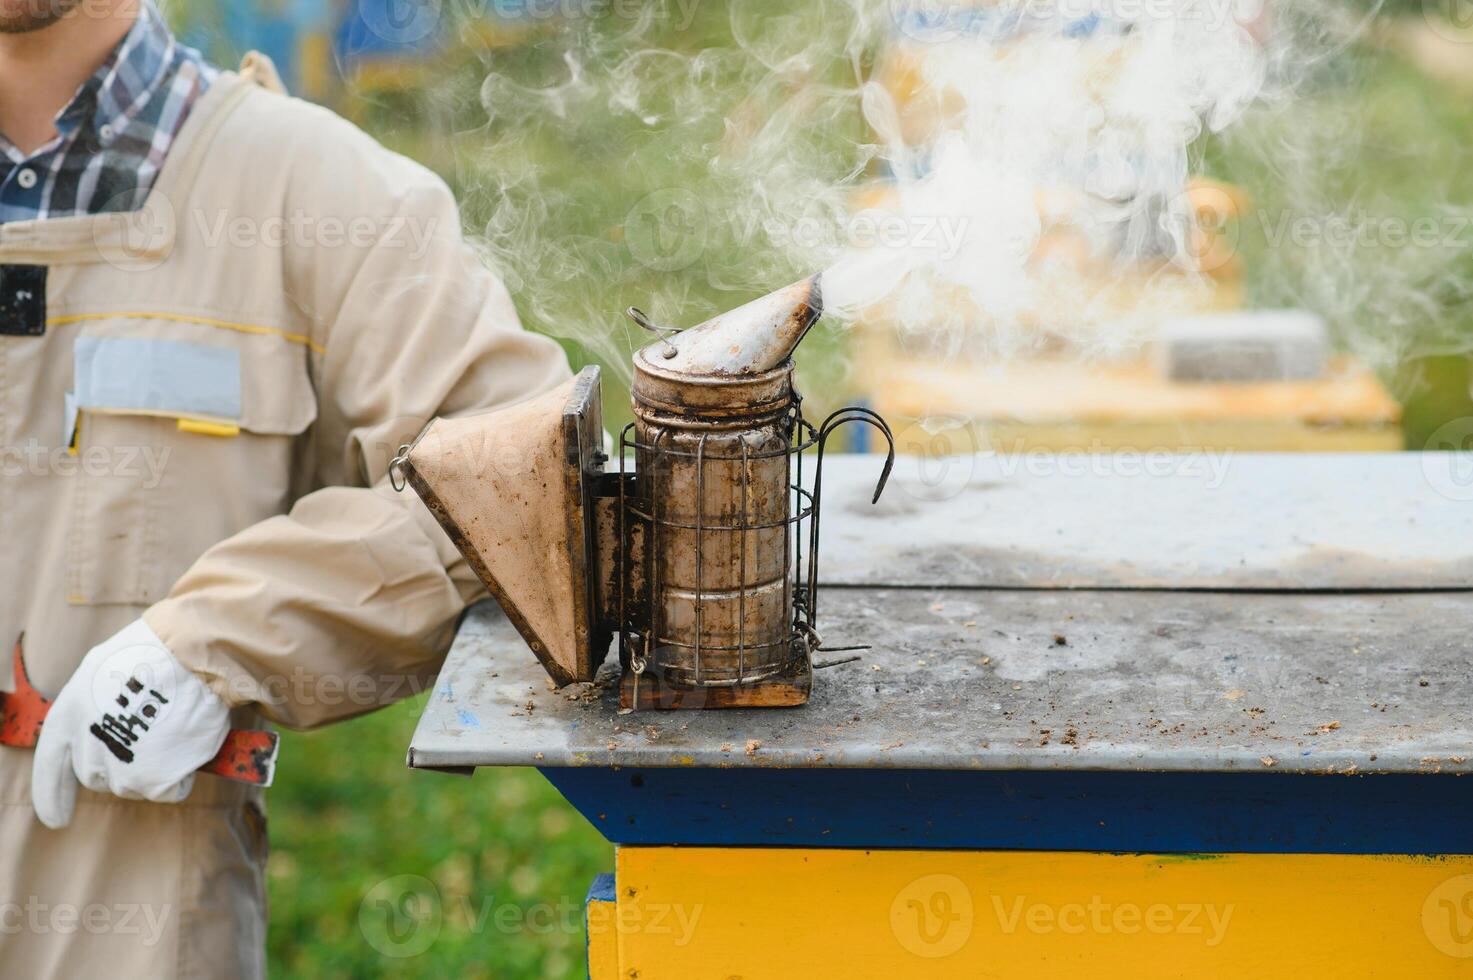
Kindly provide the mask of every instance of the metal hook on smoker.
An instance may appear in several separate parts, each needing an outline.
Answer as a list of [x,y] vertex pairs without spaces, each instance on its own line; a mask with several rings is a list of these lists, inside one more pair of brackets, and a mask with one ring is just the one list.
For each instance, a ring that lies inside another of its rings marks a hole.
[[862,407],[852,406],[837,411],[830,415],[819,428],[817,439],[817,458],[811,502],[810,537],[807,595],[809,622],[816,621],[817,613],[816,601],[818,580],[819,524],[822,485],[822,466],[827,439],[837,429],[850,422],[863,422],[879,430],[887,440],[887,453],[884,465],[872,499],[872,504],[877,503],[890,477],[895,460],[895,446],[892,432],[888,424],[878,413]]
[[406,488],[408,483],[406,470],[408,463],[408,458],[412,448],[409,444],[401,446],[396,457],[391,462],[388,469],[388,474],[392,488],[397,492],[402,493]]
[[[820,427],[817,440],[818,464],[821,469],[826,440],[833,431],[850,422],[860,421],[870,425],[881,431],[887,442],[887,453],[885,462],[872,499],[872,504],[877,503],[886,487],[894,465],[896,453],[892,431],[885,420],[877,412],[856,405],[839,410],[830,415]],[[819,478],[816,474],[815,485],[817,491]]]
[[641,328],[657,335],[665,347],[663,355],[666,359],[674,358],[680,351],[667,339],[667,335],[673,335],[681,332],[681,328],[665,327],[653,323],[644,312],[633,306],[626,308],[626,315]]

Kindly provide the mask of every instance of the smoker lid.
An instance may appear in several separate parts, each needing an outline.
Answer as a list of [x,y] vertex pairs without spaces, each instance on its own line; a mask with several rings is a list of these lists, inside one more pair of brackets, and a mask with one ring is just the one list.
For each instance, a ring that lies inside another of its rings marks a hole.
[[819,319],[823,310],[819,276],[812,276],[642,348],[636,355],[636,363],[663,374],[703,378],[746,377],[770,372],[786,362],[813,324]]

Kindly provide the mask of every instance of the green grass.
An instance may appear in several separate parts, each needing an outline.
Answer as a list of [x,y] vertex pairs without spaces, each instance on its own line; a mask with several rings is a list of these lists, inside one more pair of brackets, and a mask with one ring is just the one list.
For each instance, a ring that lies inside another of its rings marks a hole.
[[273,977],[335,978],[399,977],[512,978],[571,978],[585,976],[581,908],[588,885],[597,873],[612,869],[612,848],[535,771],[486,769],[469,778],[410,771],[404,765],[405,751],[424,701],[423,695],[386,710],[315,733],[284,735],[279,780],[270,792],[272,853],[268,868],[271,908],[269,951]]
[[1473,347],[1473,225],[1445,224],[1453,245],[1348,247],[1311,240],[1298,243],[1282,233],[1285,216],[1336,216],[1409,222],[1430,218],[1466,221],[1473,213],[1473,167],[1466,166],[1467,147],[1473,143],[1473,93],[1430,78],[1397,53],[1368,45],[1349,49],[1306,82],[1295,98],[1199,145],[1201,171],[1244,187],[1253,199],[1253,211],[1238,224],[1237,246],[1248,270],[1250,304],[1261,307],[1302,306],[1324,314],[1340,346],[1376,369],[1403,407],[1407,448],[1420,449],[1445,422],[1473,415],[1469,352]]

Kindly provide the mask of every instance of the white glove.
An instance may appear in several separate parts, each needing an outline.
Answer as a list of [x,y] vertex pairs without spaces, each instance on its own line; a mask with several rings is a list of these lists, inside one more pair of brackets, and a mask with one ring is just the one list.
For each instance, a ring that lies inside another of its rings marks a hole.
[[33,762],[32,794],[34,810],[43,824],[57,830],[72,821],[78,784],[129,799],[179,803],[191,792],[195,771],[219,752],[229,732],[229,709],[198,677],[179,664],[153,630],[141,619],[90,651],[55,701],[43,724]]

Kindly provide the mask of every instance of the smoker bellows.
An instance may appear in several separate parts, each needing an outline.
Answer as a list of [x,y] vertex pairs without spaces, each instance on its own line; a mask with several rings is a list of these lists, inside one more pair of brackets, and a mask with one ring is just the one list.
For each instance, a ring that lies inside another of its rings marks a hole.
[[[865,408],[846,408],[816,427],[803,418],[790,355],[822,312],[819,279],[814,276],[684,331],[657,327],[632,307],[628,315],[661,338],[634,354],[633,421],[622,431],[614,462],[603,451],[599,368],[590,367],[556,391],[508,409],[471,418],[435,420],[395,464],[454,540],[556,682],[591,681],[617,636],[626,708],[696,708],[784,706],[806,702],[812,685],[812,655],[822,644],[816,627],[819,529],[824,447],[834,430],[851,420],[873,425],[891,441],[885,421]],[[893,463],[893,440],[874,497],[878,500]],[[805,453],[813,449],[811,483],[805,479]]]

